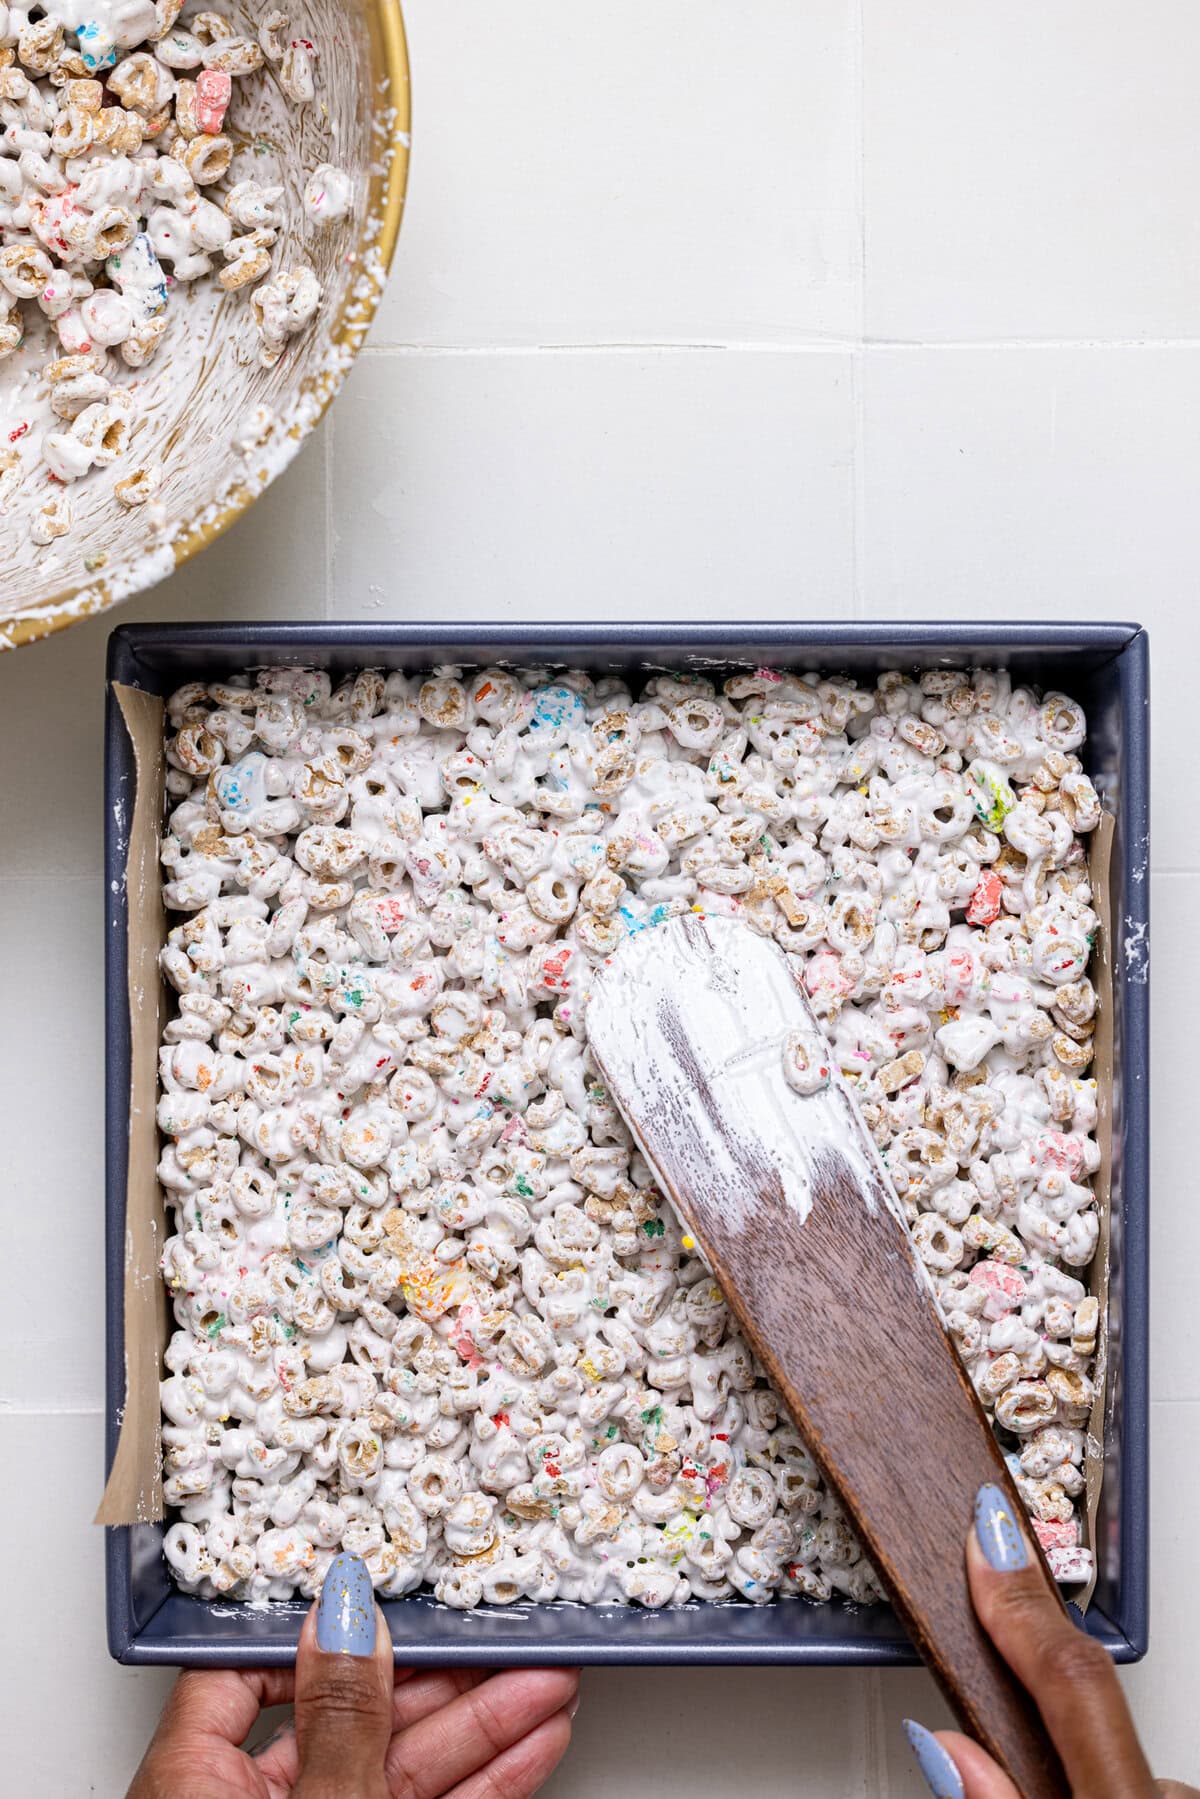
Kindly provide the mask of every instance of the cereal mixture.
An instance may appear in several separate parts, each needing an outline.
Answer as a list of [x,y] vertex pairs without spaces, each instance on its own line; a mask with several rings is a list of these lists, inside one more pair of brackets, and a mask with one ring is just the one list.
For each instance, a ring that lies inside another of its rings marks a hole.
[[[17,387],[5,410],[6,442],[0,442],[0,506],[25,479],[44,479],[48,495],[33,524],[34,541],[46,545],[72,528],[71,485],[95,468],[126,460],[130,471],[114,484],[116,500],[127,509],[151,501],[163,479],[160,466],[138,464],[131,445],[138,427],[138,373],[162,346],[175,287],[211,276],[222,290],[247,292],[262,364],[271,367],[316,314],[322,297],[317,277],[305,263],[274,268],[272,251],[283,223],[282,188],[240,176],[235,157],[238,135],[225,121],[235,81],[269,81],[296,106],[314,100],[313,44],[290,35],[287,15],[269,10],[254,37],[243,36],[222,12],[188,9],[181,23],[182,0],[49,0],[28,9],[0,2],[0,381],[17,368]],[[343,217],[351,204],[350,179],[343,170],[325,164],[313,171],[304,196],[304,218],[318,228]]]
[[561,1599],[668,1605],[691,1599],[878,1598],[876,1576],[644,1165],[589,1059],[584,1027],[589,984],[623,939],[683,910],[737,915],[792,954],[887,1164],[955,1337],[1060,1581],[1087,1577],[1078,1516],[1099,1315],[1080,1278],[1098,1241],[1090,947],[1096,928],[1083,842],[1102,814],[1077,755],[1086,731],[1080,707],[988,671],[882,675],[875,687],[763,669],[723,681],[657,674],[638,687],[573,671],[444,668],[427,677],[272,668],[244,681],[189,684],[170,699],[165,903],[177,916],[161,964],[179,999],[161,1053],[162,1179],[176,1223],[162,1259],[176,1318],[162,1390],[168,1561],[184,1589],[255,1600],[314,1594],[339,1547],[362,1553],[385,1596],[428,1585],[451,1606]]

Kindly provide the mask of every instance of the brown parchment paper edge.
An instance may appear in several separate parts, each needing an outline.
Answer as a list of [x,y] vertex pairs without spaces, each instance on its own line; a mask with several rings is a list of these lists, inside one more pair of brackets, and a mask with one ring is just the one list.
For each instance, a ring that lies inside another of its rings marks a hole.
[[158,956],[166,934],[159,870],[159,846],[164,798],[164,709],[161,697],[119,683],[113,689],[134,750],[136,785],[128,839],[125,876],[130,1028],[130,1105],[126,1193],[124,1295],[125,1398],[116,1453],[94,1522],[110,1526],[154,1522],[163,1518],[159,1377],[166,1340],[166,1312],[158,1271],[164,1225],[157,1171],[159,1155],[156,1119],[158,1051],[162,1019],[162,987]]
[[1109,1331],[1112,1142],[1113,1134],[1112,1105],[1114,1066],[1113,968],[1111,866],[1116,818],[1105,810],[1089,845],[1089,873],[1093,907],[1100,921],[1089,974],[1097,991],[1096,1027],[1093,1040],[1094,1060],[1091,1072],[1097,1083],[1097,1138],[1101,1159],[1094,1181],[1099,1229],[1096,1250],[1089,1270],[1087,1288],[1100,1302],[1094,1404],[1087,1423],[1085,1443],[1085,1543],[1093,1552],[1092,1574],[1071,1602],[1086,1612],[1097,1582],[1096,1516],[1102,1488]]

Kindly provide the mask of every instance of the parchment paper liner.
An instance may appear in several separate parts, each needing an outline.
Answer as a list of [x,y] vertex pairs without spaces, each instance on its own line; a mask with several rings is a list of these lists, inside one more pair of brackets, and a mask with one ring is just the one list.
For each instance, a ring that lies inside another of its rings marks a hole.
[[125,883],[128,915],[128,990],[131,1036],[131,1069],[125,1237],[124,1324],[126,1392],[116,1455],[94,1522],[112,1525],[157,1521],[163,1517],[159,1382],[167,1334],[167,1306],[158,1266],[166,1231],[164,1203],[156,1172],[160,1152],[156,1117],[158,1058],[163,1009],[163,986],[157,958],[166,934],[159,861],[164,802],[164,706],[159,696],[117,683],[114,690],[135,752],[136,788],[128,831]]

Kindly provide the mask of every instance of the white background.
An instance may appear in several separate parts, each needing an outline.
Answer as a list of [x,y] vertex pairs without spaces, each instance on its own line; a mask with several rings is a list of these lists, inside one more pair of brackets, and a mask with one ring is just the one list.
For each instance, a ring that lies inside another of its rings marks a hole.
[[[1200,1780],[1195,1642],[1200,1470],[1200,1234],[1194,1120],[1200,870],[1197,833],[1197,482],[1200,475],[1200,18],[1193,0],[989,0],[569,0],[408,0],[416,117],[409,208],[389,292],[371,339],[331,419],[253,514],[186,571],[123,610],[123,618],[552,619],[921,617],[1136,618],[1153,641],[1155,1004],[1152,1651],[1124,1678],[1157,1771]],[[0,1680],[11,1717],[0,1787],[37,1795],[122,1794],[171,1677],[112,1666],[104,1645],[100,1535],[88,1525],[101,1486],[102,1300],[101,726],[106,618],[13,655],[0,666],[0,934],[6,1279],[0,1313],[0,1460],[4,1473]],[[899,1727],[908,1712],[933,1725],[946,1716],[924,1672],[590,1672],[570,1758],[546,1790],[555,1799],[725,1799],[743,1784],[760,1799],[922,1794]],[[946,1519],[946,1555],[958,1556],[960,1520]]]

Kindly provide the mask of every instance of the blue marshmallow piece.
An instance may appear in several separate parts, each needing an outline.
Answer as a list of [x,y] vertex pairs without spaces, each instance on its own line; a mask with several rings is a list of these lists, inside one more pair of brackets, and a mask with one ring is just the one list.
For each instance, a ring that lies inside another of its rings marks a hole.
[[166,276],[145,232],[140,232],[125,249],[110,256],[104,265],[110,280],[130,303],[141,322],[163,312],[167,305]]
[[267,798],[266,783],[267,761],[261,752],[251,751],[236,763],[226,766],[217,773],[215,785],[221,808],[241,814],[249,813],[265,803]]
[[536,732],[540,738],[549,738],[555,747],[560,746],[574,730],[581,728],[585,719],[585,707],[581,696],[566,686],[553,684],[533,690],[533,714],[528,727],[531,733]]
[[76,33],[79,52],[86,67],[92,71],[111,66],[116,63],[117,49],[115,35],[109,25],[96,21],[81,23]]

